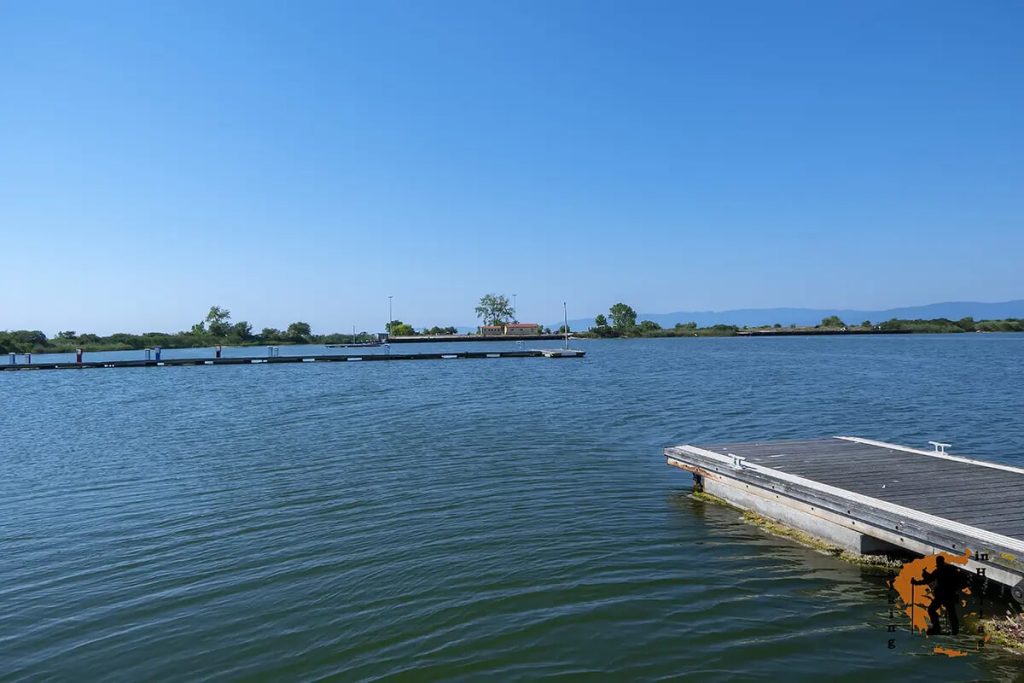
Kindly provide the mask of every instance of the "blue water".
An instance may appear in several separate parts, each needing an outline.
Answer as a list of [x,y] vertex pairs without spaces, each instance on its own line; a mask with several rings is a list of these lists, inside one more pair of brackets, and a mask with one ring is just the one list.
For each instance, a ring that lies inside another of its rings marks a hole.
[[[589,352],[583,360],[522,359],[118,369],[0,373],[0,672],[3,678],[84,680],[321,679],[524,679],[546,675],[655,680],[698,674],[702,680],[1013,679],[1022,661],[994,651],[955,660],[931,654],[935,641],[898,632],[896,650],[888,650],[886,591],[880,578],[742,523],[734,511],[692,500],[689,476],[664,464],[662,447],[686,442],[856,435],[919,446],[932,439],[953,442],[955,452],[1024,465],[1024,334],[823,338],[598,340],[573,342]],[[416,345],[398,351],[429,351],[438,346]]]

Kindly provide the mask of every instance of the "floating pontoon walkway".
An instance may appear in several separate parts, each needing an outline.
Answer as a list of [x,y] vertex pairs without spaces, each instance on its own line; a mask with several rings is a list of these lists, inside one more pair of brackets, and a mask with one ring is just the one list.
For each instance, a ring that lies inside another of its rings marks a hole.
[[247,357],[197,358],[165,358],[161,360],[93,360],[54,362],[50,361],[21,363],[0,364],[0,371],[105,368],[129,368],[179,366],[211,366],[325,362],[443,360],[518,358],[583,358],[586,352],[569,349],[543,349],[539,350],[504,351],[485,352],[481,351],[440,353],[396,354],[377,353],[357,355],[349,354]]
[[1012,587],[1013,598],[1024,603],[1024,469],[947,454],[947,444],[934,443],[934,452],[854,437],[837,437],[821,440],[717,444],[702,446],[685,445],[664,449],[668,464],[692,472],[695,488],[853,551],[871,553],[903,550],[925,555],[943,551],[957,555],[972,552],[966,568],[973,572],[982,567],[990,580]]

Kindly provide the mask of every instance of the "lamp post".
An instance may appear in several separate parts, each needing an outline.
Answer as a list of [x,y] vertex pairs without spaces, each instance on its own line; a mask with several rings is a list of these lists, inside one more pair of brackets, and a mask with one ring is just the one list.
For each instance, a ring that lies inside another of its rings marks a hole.
[[517,294],[513,292],[513,321],[518,323],[518,319],[516,311],[517,306],[516,302],[517,300]]
[[391,335],[391,327],[393,319],[392,306],[392,302],[393,296],[389,294],[388,298],[389,304],[389,316],[386,328],[389,338]]

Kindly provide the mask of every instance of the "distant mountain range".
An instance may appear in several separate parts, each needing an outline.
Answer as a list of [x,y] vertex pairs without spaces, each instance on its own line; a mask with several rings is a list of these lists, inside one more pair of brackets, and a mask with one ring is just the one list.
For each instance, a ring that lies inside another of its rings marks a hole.
[[[986,319],[1024,318],[1024,299],[995,303],[973,302],[947,302],[882,310],[828,309],[790,308],[740,309],[733,310],[660,313],[638,313],[638,320],[650,320],[664,327],[671,327],[678,323],[695,322],[701,327],[719,324],[742,326],[757,326],[773,324],[807,326],[818,325],[824,317],[836,315],[849,324],[858,324],[865,320],[877,323],[895,318],[904,319],[923,319],[946,318],[956,321],[969,315],[977,320]],[[569,320],[570,329],[583,330],[592,326],[594,317],[584,319]],[[548,324],[554,330],[561,326],[562,322]]]

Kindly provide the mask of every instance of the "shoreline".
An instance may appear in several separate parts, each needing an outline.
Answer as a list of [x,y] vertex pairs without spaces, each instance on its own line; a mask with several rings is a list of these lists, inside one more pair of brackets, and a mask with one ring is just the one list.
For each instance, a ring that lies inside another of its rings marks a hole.
[[[817,337],[887,335],[911,336],[921,335],[1012,334],[1018,331],[981,331],[965,333],[901,330],[799,330],[786,329],[782,330],[740,330],[731,334],[714,333],[710,334],[649,334],[634,336],[600,336],[587,333],[569,333],[570,341],[660,339],[787,337]],[[505,336],[445,335],[418,335],[414,337],[392,337],[387,343],[397,344],[418,343],[511,342],[524,341],[564,341],[565,334],[543,334],[539,335]],[[86,353],[106,353],[140,351],[154,347],[137,347],[124,344],[83,344],[78,346],[34,349],[30,352],[33,356],[56,354],[74,354],[79,347]],[[293,346],[300,345],[333,347],[347,345],[316,342],[279,341],[249,341],[240,343],[220,344],[223,348],[249,348],[265,346]],[[184,346],[162,346],[163,351],[215,348],[217,343],[207,343]],[[17,356],[23,356],[27,352],[17,351]]]

